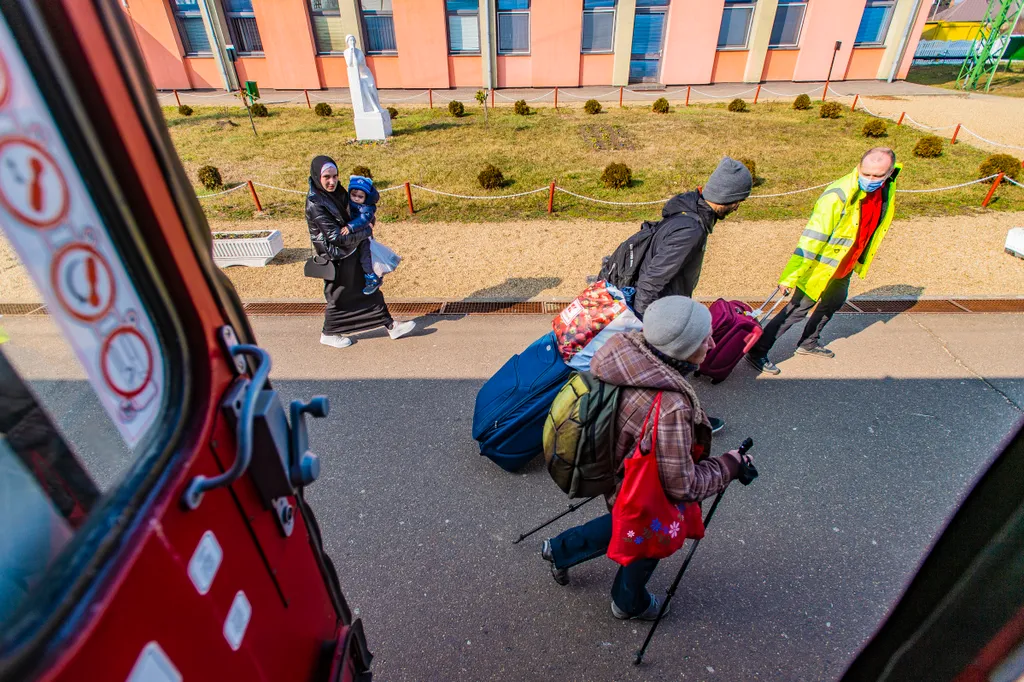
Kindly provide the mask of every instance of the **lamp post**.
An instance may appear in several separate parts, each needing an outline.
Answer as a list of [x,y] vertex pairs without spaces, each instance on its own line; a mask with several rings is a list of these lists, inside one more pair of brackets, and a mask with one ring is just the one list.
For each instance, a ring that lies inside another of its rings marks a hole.
[[827,94],[834,65],[837,53],[841,49],[842,43],[841,41],[836,41],[832,58],[823,93],[822,101],[826,101]]
[[[229,44],[225,46],[225,51],[232,65],[236,78],[236,82],[241,82],[238,76],[237,67],[238,54],[234,44]],[[240,92],[244,104],[245,104],[254,135],[258,137],[258,133],[255,127],[254,121],[251,110],[249,99],[244,90],[240,88]]]

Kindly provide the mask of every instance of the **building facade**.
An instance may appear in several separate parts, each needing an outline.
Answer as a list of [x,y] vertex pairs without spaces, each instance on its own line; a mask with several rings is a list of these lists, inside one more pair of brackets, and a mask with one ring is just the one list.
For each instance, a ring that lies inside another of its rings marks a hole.
[[[804,81],[905,78],[931,5],[927,0],[121,0],[157,89],[237,88],[239,80],[256,80],[262,88],[315,89],[347,86],[345,37],[354,34],[380,87],[414,89],[467,87],[482,88],[612,86],[646,83],[677,85],[728,82]],[[234,46],[238,59],[232,65],[228,45]]]

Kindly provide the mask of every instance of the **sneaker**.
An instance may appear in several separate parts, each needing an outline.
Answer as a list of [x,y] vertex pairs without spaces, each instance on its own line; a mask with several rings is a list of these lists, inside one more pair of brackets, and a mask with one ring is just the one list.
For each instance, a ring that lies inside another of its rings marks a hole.
[[375,275],[364,274],[365,284],[364,288],[361,292],[365,295],[370,295],[376,292],[380,287],[383,279]]
[[324,345],[336,348],[344,348],[352,345],[352,341],[349,337],[337,335],[331,335],[321,334],[320,343]]
[[777,375],[781,374],[781,370],[766,357],[760,358],[755,358],[748,354],[745,357],[748,363],[755,368],[758,372],[773,375]]
[[416,327],[416,323],[412,320],[400,323],[396,322],[388,329],[388,333],[391,339],[398,339],[412,332]]
[[544,541],[541,554],[543,559],[549,562],[551,574],[555,582],[560,585],[564,586],[569,584],[569,578],[568,569],[560,569],[555,566],[552,551],[550,539]]
[[712,417],[708,417],[713,434],[717,434],[724,429],[725,424],[724,420],[718,418]]
[[798,347],[795,352],[798,354],[831,359],[835,357],[835,353],[831,350],[822,346],[817,346],[810,348]]
[[[650,597],[650,604],[647,609],[643,612],[634,616],[630,616],[625,612],[618,608],[613,598],[611,604],[611,608],[613,616],[618,619],[623,620],[633,619],[647,621],[653,621],[657,619],[661,606],[657,597],[652,594],[648,593]],[[670,604],[665,610],[666,616],[670,610]]]

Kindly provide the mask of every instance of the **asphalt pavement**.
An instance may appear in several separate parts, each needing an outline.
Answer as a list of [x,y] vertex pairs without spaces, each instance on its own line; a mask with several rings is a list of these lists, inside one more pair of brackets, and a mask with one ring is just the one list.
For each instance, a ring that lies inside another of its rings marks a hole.
[[[253,318],[258,340],[275,358],[271,378],[286,400],[324,394],[332,398],[331,418],[311,423],[312,448],[323,456],[323,475],[308,491],[349,602],[364,620],[378,680],[835,680],[895,602],[931,543],[1005,434],[1024,416],[1024,315],[837,315],[823,335],[838,355],[833,361],[792,355],[794,334],[785,338],[772,354],[784,372],[778,377],[758,377],[743,363],[723,385],[694,382],[709,412],[728,421],[714,448],[725,451],[751,436],[761,478],[749,487],[730,487],[641,668],[632,666],[632,655],[647,633],[647,624],[616,621],[609,612],[609,587],[617,566],[603,557],[572,569],[570,586],[555,585],[538,553],[544,532],[513,546],[518,534],[565,508],[567,501],[537,461],[518,474],[506,474],[480,455],[470,435],[474,397],[481,384],[509,357],[546,331],[550,320],[541,316],[428,319],[421,334],[394,342],[379,332],[361,336],[353,347],[341,350],[320,346],[318,318]],[[8,317],[3,322],[13,338],[3,349],[44,398],[71,439],[90,442],[80,452],[104,485],[115,479],[126,458],[56,330],[48,318]],[[648,587],[663,595],[682,561],[682,553],[662,562]],[[597,501],[551,526],[552,535],[603,511]]]

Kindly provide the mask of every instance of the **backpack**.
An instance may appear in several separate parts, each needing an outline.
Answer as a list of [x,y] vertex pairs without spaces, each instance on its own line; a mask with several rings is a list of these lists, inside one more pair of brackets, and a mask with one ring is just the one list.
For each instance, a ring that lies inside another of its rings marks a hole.
[[614,489],[613,449],[615,440],[614,434],[620,391],[618,386],[601,382],[588,372],[581,372],[573,375],[556,396],[544,424],[543,437],[544,456],[548,472],[562,490],[570,497],[589,497],[610,492]]
[[639,231],[622,242],[611,255],[603,258],[600,278],[621,289],[625,287],[634,287],[639,276],[640,267],[648,252],[660,222],[644,221]]

